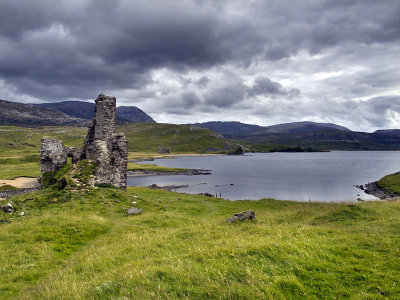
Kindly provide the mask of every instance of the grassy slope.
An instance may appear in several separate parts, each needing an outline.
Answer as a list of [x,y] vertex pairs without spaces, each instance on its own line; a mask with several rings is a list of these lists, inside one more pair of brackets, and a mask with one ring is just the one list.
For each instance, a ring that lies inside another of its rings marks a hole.
[[[250,299],[270,298],[283,299],[391,298],[395,299],[400,293],[398,281],[400,274],[400,238],[399,234],[400,202],[366,202],[355,205],[337,204],[300,203],[270,200],[229,202],[224,200],[141,188],[129,188],[128,191],[101,189],[89,192],[81,191],[76,193],[45,190],[14,197],[15,206],[26,213],[26,217],[17,217],[8,224],[0,224],[0,254],[3,259],[0,268],[0,298],[45,299],[80,299],[84,298],[105,299],[161,299],[187,298]],[[240,224],[229,224],[222,221],[237,212],[250,209],[255,210],[257,221]],[[125,210],[131,206],[131,201],[136,201],[138,207],[144,209],[144,214],[136,216],[127,216]]]
[[380,187],[385,190],[389,193],[393,193],[399,195],[400,195],[400,172],[396,172],[398,173],[391,174],[386,176],[382,178],[377,182]]
[[120,126],[117,130],[125,133],[129,142],[129,152],[157,152],[158,147],[160,146],[164,148],[169,147],[173,153],[204,153],[208,148],[213,147],[220,149],[224,148],[226,141],[221,135],[207,129],[185,125],[137,123]]
[[[87,132],[87,128],[75,127],[55,127],[33,128],[25,128],[10,126],[0,126],[0,179],[13,179],[21,176],[32,177],[36,177],[40,175],[39,162],[39,153],[42,136],[49,136],[57,138],[64,142],[64,146],[82,146],[85,137]],[[196,128],[184,125],[156,124],[148,123],[141,123],[137,124],[131,124],[117,127],[116,131],[126,133],[129,143],[130,158],[155,156],[158,146],[165,147],[170,146],[172,153],[204,153],[209,147],[223,148],[225,144],[225,139],[213,132],[206,129]]]

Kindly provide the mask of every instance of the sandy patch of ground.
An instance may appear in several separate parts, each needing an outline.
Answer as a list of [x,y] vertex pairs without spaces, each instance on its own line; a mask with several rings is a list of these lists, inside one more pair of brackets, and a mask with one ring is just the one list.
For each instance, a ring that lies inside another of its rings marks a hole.
[[15,187],[18,188],[34,188],[39,187],[39,183],[37,179],[38,178],[21,177],[19,177],[13,180],[4,180],[0,179],[0,186],[6,185],[10,185]]

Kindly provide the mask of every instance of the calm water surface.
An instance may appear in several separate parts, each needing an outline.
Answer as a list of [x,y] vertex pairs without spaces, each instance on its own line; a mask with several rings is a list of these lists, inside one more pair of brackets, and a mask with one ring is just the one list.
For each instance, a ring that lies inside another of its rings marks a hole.
[[212,171],[212,175],[197,175],[193,176],[175,175],[136,177],[128,177],[128,186],[147,186],[153,184],[162,185],[181,185],[188,184],[188,188],[179,188],[177,192],[192,193],[208,193],[220,195],[224,198],[232,200],[247,199],[273,198],[283,200],[336,202],[341,201],[354,201],[358,198],[366,200],[377,199],[352,186],[375,181],[386,175],[400,170],[400,152],[394,151],[365,151],[361,152],[341,151],[309,153],[260,153],[237,156],[180,157],[173,159],[158,159],[151,162],[146,162],[170,167],[208,169]]

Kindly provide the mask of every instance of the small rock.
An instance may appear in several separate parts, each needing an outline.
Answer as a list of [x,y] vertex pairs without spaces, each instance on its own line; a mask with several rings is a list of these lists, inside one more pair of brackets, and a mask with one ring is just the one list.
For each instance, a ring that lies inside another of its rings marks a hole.
[[25,214],[26,213],[22,212],[18,215],[20,216],[24,216]]
[[2,210],[6,213],[12,213],[14,210],[14,208],[11,203],[7,203],[7,204],[1,206],[1,210]]
[[237,222],[238,221],[242,222],[246,220],[255,220],[255,215],[254,211],[250,210],[251,211],[246,211],[235,214],[233,217],[227,219],[226,222],[233,223]]
[[139,209],[135,207],[131,207],[133,208],[128,209],[127,213],[129,214],[127,215],[137,215],[142,213],[143,211],[143,209]]
[[133,198],[138,198],[138,196],[137,195],[133,195]]
[[136,201],[133,201],[132,204],[135,205],[136,205]]

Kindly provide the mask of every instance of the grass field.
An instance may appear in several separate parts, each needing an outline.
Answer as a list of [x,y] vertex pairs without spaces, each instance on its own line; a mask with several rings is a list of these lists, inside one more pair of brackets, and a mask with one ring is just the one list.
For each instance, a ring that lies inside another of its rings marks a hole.
[[[357,204],[298,203],[266,199],[258,201],[240,201],[232,202],[221,199],[140,188],[130,188],[126,191],[107,188],[88,191],[55,191],[48,189],[12,198],[18,212],[2,216],[12,222],[0,225],[0,254],[3,259],[0,269],[0,299],[177,299],[181,298],[202,299],[208,298],[215,299],[396,299],[400,293],[399,277],[400,273],[400,202],[368,202]],[[222,221],[237,212],[250,209],[255,211],[257,221],[239,224],[230,224]],[[137,201],[136,207],[144,209],[143,215],[128,216],[125,211],[132,206],[132,201]],[[22,211],[26,212],[24,217],[12,217]]]

